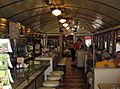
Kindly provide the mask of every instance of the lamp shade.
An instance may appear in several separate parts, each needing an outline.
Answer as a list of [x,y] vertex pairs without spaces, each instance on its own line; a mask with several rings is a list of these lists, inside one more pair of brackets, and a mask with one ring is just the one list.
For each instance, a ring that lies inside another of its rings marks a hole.
[[61,19],[59,20],[61,23],[65,23],[66,21],[66,19]]
[[69,27],[68,25],[66,28],[67,30],[71,28]]
[[68,26],[68,23],[64,23],[63,26],[66,27]]
[[61,10],[57,9],[54,9],[52,12],[53,15],[58,16],[61,14]]

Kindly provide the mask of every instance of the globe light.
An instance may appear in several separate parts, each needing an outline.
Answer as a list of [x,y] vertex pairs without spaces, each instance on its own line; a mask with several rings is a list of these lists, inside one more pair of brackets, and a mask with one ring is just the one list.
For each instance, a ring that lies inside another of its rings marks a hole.
[[66,19],[61,19],[59,20],[61,23],[65,23],[66,21]]
[[67,30],[71,28],[69,26],[65,28],[67,29]]
[[62,13],[61,10],[57,9],[54,9],[52,12],[53,15],[58,16]]
[[63,26],[66,27],[68,26],[68,23],[64,23]]
[[74,33],[69,33],[72,35],[74,35]]

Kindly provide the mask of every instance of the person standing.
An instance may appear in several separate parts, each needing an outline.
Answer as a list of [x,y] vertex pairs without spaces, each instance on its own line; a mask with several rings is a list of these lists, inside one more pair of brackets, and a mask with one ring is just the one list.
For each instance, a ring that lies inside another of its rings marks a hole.
[[73,43],[71,46],[71,52],[72,62],[72,66],[76,65],[76,50],[78,50],[82,47],[81,46],[83,43],[81,39],[78,39],[77,42]]

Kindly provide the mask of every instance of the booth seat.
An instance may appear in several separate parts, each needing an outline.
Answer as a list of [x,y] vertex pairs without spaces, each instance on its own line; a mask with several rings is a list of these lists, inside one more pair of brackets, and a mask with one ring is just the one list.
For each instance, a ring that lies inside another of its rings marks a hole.
[[94,68],[94,89],[99,89],[98,84],[117,84],[118,82],[117,81],[120,75],[120,68]]

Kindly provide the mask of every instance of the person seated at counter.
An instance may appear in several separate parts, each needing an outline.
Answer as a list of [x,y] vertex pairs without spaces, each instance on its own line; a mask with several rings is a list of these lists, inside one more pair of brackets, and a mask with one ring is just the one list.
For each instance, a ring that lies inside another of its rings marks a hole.
[[120,51],[117,51],[115,55],[116,56],[113,60],[113,61],[117,67],[120,67]]

